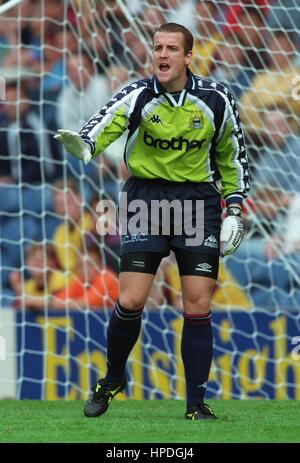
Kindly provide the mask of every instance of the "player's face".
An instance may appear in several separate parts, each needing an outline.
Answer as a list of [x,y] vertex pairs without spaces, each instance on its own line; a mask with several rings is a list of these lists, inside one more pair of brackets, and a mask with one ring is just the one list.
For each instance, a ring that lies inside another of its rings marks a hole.
[[154,73],[157,77],[160,83],[169,91],[178,91],[183,89],[187,80],[186,67],[190,64],[192,56],[192,51],[186,54],[184,50],[184,35],[180,32],[157,32],[154,37],[153,52],[153,63]]

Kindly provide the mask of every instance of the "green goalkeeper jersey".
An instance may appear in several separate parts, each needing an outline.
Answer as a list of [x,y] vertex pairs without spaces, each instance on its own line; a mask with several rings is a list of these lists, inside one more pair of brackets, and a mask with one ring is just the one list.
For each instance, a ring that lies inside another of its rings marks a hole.
[[90,146],[93,157],[102,152],[128,128],[128,135],[124,156],[124,160],[131,175],[139,178],[152,179],[161,179],[178,182],[214,182],[220,186],[222,196],[227,199],[227,203],[234,202],[242,202],[243,197],[247,196],[249,185],[248,165],[243,133],[235,101],[225,86],[219,83],[198,77],[188,71],[188,78],[186,86],[182,91],[175,94],[169,93],[163,88],[155,76],[137,81],[127,86],[120,91],[95,115],[85,124],[80,133],[83,140]]

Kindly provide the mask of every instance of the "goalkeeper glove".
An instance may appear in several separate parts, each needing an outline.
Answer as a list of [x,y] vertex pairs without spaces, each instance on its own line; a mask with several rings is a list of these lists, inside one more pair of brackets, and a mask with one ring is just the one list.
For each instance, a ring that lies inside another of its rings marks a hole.
[[223,222],[221,232],[220,238],[221,244],[221,248],[220,253],[222,257],[230,254],[234,252],[238,248],[244,237],[244,227],[243,220],[241,216],[241,208],[237,206],[227,206],[227,215]]
[[86,164],[93,158],[87,144],[82,139],[78,133],[74,131],[68,130],[59,129],[58,134],[54,136],[55,139],[62,143],[67,151],[74,156],[80,160],[83,160],[85,164]]

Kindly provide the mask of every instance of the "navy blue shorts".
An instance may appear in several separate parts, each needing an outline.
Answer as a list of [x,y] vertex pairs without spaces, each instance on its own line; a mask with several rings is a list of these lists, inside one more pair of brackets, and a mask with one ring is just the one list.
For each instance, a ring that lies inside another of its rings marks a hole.
[[[121,256],[129,253],[144,252],[157,252],[165,256],[169,255],[170,251],[183,250],[208,255],[219,256],[220,250],[220,238],[221,216],[220,194],[212,183],[172,182],[159,179],[139,179],[131,176],[124,185],[119,204],[119,217],[121,224]],[[157,207],[164,199],[167,204],[175,205],[169,209],[169,216],[166,220],[168,209],[161,211]],[[141,203],[143,211],[137,207]]]

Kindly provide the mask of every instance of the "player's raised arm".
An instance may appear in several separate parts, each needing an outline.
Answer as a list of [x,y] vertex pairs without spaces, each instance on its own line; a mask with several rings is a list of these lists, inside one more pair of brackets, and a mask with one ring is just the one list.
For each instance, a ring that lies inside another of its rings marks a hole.
[[90,161],[92,157],[91,150],[88,144],[84,142],[80,135],[75,131],[59,129],[57,134],[53,137],[57,140],[63,144],[65,149],[71,154],[80,160],[83,160],[86,165]]
[[128,128],[129,122],[136,100],[145,87],[144,81],[138,81],[125,87],[112,97],[108,103],[102,108],[100,112],[94,115],[88,120],[79,133],[65,129],[59,129],[54,138],[61,142],[69,153],[81,160],[86,164],[95,156],[102,152],[113,142],[122,135],[124,131]]

